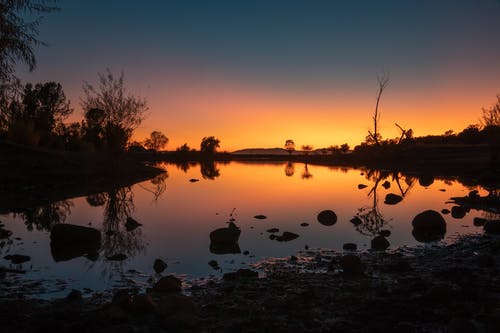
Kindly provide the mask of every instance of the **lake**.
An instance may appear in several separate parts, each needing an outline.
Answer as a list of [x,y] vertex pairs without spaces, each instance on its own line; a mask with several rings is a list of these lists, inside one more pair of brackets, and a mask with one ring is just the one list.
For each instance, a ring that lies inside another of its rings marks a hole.
[[[162,259],[168,266],[163,274],[173,274],[191,280],[224,273],[269,258],[290,256],[305,248],[314,249],[324,248],[341,250],[344,243],[356,243],[359,250],[368,250],[372,239],[382,230],[389,231],[390,250],[403,246],[430,245],[412,233],[412,219],[419,213],[426,210],[452,209],[453,204],[447,203],[451,197],[467,195],[471,190],[478,190],[481,196],[488,192],[480,187],[468,187],[456,180],[378,171],[285,163],[254,163],[233,162],[222,164],[161,164],[167,172],[154,179],[108,192],[58,202],[42,207],[28,208],[0,216],[5,229],[12,231],[12,236],[0,242],[0,266],[26,270],[21,279],[34,282],[30,294],[41,297],[60,297],[73,288],[89,292],[130,285],[141,287],[149,285],[148,280],[157,278],[152,266],[155,259]],[[50,230],[57,223],[75,224],[99,229],[102,236],[102,246],[97,254],[73,258],[54,255],[51,249]],[[484,216],[483,212],[472,210],[462,217],[443,214],[446,224],[446,233],[441,241],[448,242],[458,235],[483,232],[473,225],[473,217]],[[228,247],[211,245],[209,233],[219,228],[227,228],[230,220],[241,230],[238,243]],[[336,223],[319,223],[317,216],[322,210],[333,210],[337,217]],[[3,258],[10,254],[22,254],[32,257],[29,261],[15,265]],[[273,235],[280,236],[284,231],[297,234],[298,238],[288,241],[280,241],[267,231],[272,228],[280,229]],[[391,205],[383,202],[389,192],[403,197],[401,202]],[[128,216],[142,225],[129,231],[126,226]],[[216,260],[221,269],[215,269],[208,264],[212,260]],[[361,223],[355,226],[351,221],[356,215]],[[258,220],[257,215],[266,216]]]

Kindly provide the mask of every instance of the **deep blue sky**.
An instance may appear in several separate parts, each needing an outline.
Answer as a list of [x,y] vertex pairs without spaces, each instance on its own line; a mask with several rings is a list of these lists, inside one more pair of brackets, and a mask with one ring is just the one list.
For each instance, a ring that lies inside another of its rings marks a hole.
[[[464,92],[477,100],[468,99],[465,104],[477,105],[475,112],[492,102],[500,87],[500,3],[496,0],[401,0],[329,1],[311,0],[223,1],[211,0],[157,1],[76,0],[58,2],[62,12],[47,14],[42,24],[40,38],[50,44],[48,48],[37,48],[38,66],[36,72],[22,75],[28,81],[62,81],[77,110],[82,80],[95,81],[96,73],[109,68],[116,72],[124,70],[132,89],[147,97],[150,102],[152,119],[165,112],[171,117],[177,112],[190,114],[191,119],[206,112],[202,106],[186,106],[184,110],[176,103],[177,111],[168,110],[168,92],[161,93],[163,87],[170,91],[175,82],[184,80],[183,76],[201,78],[209,87],[211,82],[240,85],[237,95],[249,87],[251,91],[291,95],[301,94],[306,96],[333,91],[350,96],[357,94],[369,108],[376,86],[375,75],[384,71],[392,73],[393,99],[399,101],[390,115],[411,112],[400,109],[406,95],[409,103],[421,99],[443,98],[435,103],[449,106],[446,101],[454,97],[443,86],[457,84],[457,97],[463,98]],[[180,122],[162,130],[177,133],[184,123]],[[477,120],[473,117],[451,127]],[[445,96],[435,96],[436,90],[444,91]],[[414,115],[408,114],[408,123],[414,121]],[[144,131],[152,130],[152,126],[146,123]],[[411,95],[412,90],[422,96]],[[360,129],[365,132],[368,123]],[[341,98],[333,93],[332,99]]]

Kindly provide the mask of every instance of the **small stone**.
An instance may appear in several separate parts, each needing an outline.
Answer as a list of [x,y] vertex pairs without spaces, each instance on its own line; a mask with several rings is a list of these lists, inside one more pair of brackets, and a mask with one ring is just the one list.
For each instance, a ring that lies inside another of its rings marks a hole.
[[74,289],[66,296],[66,300],[70,302],[82,301],[82,292],[78,290]]
[[358,189],[363,189],[369,186],[366,186],[368,185],[363,184],[358,184]]
[[391,231],[386,229],[384,229],[380,231],[379,234],[381,236],[385,237],[389,237],[391,235]]
[[279,232],[279,229],[277,228],[272,228],[267,230],[265,230],[269,233],[275,233]]
[[215,260],[210,260],[208,263],[208,265],[212,267],[212,268],[216,270],[220,269],[220,268],[217,261]]
[[275,237],[276,240],[280,242],[285,242],[293,240],[299,237],[299,235],[291,232],[285,231],[282,235],[278,236]]
[[345,255],[340,259],[341,269],[342,267],[344,273],[350,275],[358,275],[363,274],[364,268],[364,266],[358,256],[350,254],[346,255]]
[[249,255],[249,251],[247,250],[246,249],[243,253],[243,255]]
[[385,198],[385,199],[384,203],[388,205],[395,205],[402,201],[403,199],[403,197],[399,195],[392,193],[388,193]]
[[447,215],[445,214],[450,214],[450,210],[448,209],[443,209],[442,208],[441,213]]
[[484,226],[484,225],[488,220],[483,218],[477,217],[476,216],[473,220],[473,225],[478,227],[483,226]]
[[179,292],[183,289],[181,288],[182,284],[181,280],[176,277],[173,275],[170,275],[163,277],[154,285],[153,290],[157,292],[166,293],[174,293]]
[[293,254],[290,258],[290,261],[295,262],[299,261],[297,260],[299,259],[295,256]]
[[386,188],[384,189],[389,189],[391,185],[391,184],[390,182],[386,180],[382,185],[382,187]]
[[192,183],[197,182],[200,180],[198,179],[192,178],[188,181]]
[[169,266],[161,259],[157,259],[154,261],[153,268],[157,274],[161,273]]
[[453,206],[451,210],[451,214],[453,218],[458,219],[464,218],[468,210],[464,207],[460,206]]
[[305,222],[304,222],[300,224],[300,226],[305,227],[309,226],[309,223]]
[[357,226],[361,224],[362,224],[362,220],[358,217],[357,216],[353,217],[350,221],[353,225]]
[[140,223],[134,219],[128,216],[125,224],[126,230],[130,232],[134,230],[143,224]]
[[139,295],[134,295],[132,298],[131,304],[129,308],[129,311],[134,314],[144,314],[151,313],[155,310],[156,306],[156,305],[152,299],[148,294],[137,294]]
[[255,215],[254,218],[257,219],[265,219],[268,217],[264,215]]
[[232,281],[240,279],[258,278],[258,272],[248,269],[239,269],[235,272],[224,273],[223,278],[226,281]]
[[343,250],[350,251],[356,251],[357,249],[357,245],[354,243],[347,243],[343,244]]
[[317,215],[317,219],[319,223],[326,226],[330,226],[334,225],[337,221],[337,215],[331,210],[323,210]]

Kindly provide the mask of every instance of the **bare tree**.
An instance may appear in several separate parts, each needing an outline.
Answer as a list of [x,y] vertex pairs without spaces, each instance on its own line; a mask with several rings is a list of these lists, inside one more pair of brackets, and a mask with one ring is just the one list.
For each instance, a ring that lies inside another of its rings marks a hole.
[[375,109],[372,119],[374,124],[373,133],[370,131],[368,131],[369,134],[367,139],[372,142],[376,145],[380,145],[379,144],[381,137],[378,126],[379,125],[380,115],[379,108],[381,96],[383,92],[387,87],[390,81],[390,77],[387,73],[382,75],[377,75],[377,79],[379,88],[378,90]]
[[481,122],[484,127],[493,126],[500,126],[500,94],[499,94],[495,97],[497,97],[497,101],[488,108],[482,108],[482,113]]

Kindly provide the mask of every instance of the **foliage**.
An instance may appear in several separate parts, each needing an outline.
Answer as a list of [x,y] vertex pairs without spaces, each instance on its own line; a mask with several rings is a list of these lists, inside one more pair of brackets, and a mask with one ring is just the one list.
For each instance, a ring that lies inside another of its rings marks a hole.
[[220,147],[220,140],[216,139],[213,135],[209,137],[204,137],[201,142],[200,147],[200,149],[201,153],[209,155],[214,155],[216,151],[216,149]]
[[295,151],[295,144],[293,140],[289,139],[287,139],[284,146],[285,150],[287,150],[290,155]]
[[348,144],[346,143],[345,143],[341,145],[340,148],[340,149],[342,153],[346,153],[348,152],[350,148]]
[[[47,4],[56,1],[43,0],[39,1],[29,0],[2,0],[0,3],[0,83],[10,82],[15,80],[14,74],[15,68],[18,63],[26,63],[31,71],[36,67],[36,59],[34,53],[34,47],[45,44],[38,39],[39,28],[42,18],[41,14],[53,12],[59,10],[59,8]],[[31,23],[25,18],[30,16],[25,14],[35,15],[36,17]]]
[[184,144],[177,148],[176,151],[179,152],[184,152],[184,153],[188,152],[192,150],[188,145],[189,144],[185,143]]
[[[97,88],[86,81],[83,86],[84,97],[81,101],[81,105],[85,112],[87,120],[93,119],[96,116],[93,129],[99,128],[102,132],[108,150],[113,151],[123,151],[134,131],[141,123],[145,118],[148,109],[145,99],[129,94],[125,88],[123,71],[117,79],[108,68],[106,74],[98,73],[99,80],[99,84]],[[89,111],[94,110],[102,110],[91,115],[93,117],[88,117]]]
[[150,137],[148,138],[144,141],[144,145],[147,149],[151,149],[157,151],[161,149],[168,143],[169,139],[162,132],[158,131],[155,131],[151,132]]
[[482,115],[481,120],[482,124],[484,127],[493,126],[500,126],[500,94],[497,94],[496,99],[497,97],[497,101],[488,108],[482,108]]
[[307,155],[313,150],[313,146],[311,145],[302,145],[301,149],[302,149],[305,155]]

